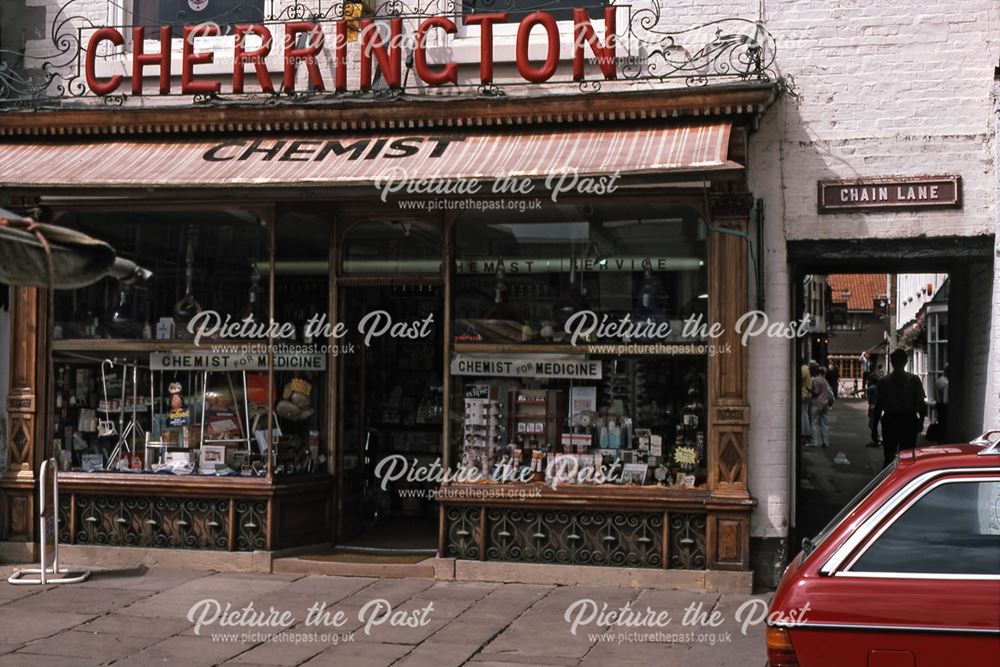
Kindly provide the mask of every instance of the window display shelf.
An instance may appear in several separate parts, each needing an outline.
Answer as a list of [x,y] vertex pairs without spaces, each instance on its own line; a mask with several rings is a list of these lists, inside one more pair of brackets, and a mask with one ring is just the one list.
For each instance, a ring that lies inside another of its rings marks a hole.
[[586,509],[656,510],[711,509],[739,511],[748,511],[757,505],[753,498],[716,495],[711,493],[703,486],[690,489],[671,488],[657,485],[563,484],[554,489],[550,484],[542,482],[510,483],[484,481],[480,482],[444,484],[437,498],[438,502],[448,505],[476,505],[497,506],[512,504],[522,507],[560,507]]
[[224,341],[205,339],[196,344],[191,340],[148,340],[95,338],[93,339],[61,339],[52,341],[52,348],[54,352],[149,352],[205,349],[209,346],[216,344],[230,346],[244,345],[246,346],[266,344],[267,340],[236,340],[228,339]]
[[[575,346],[568,343],[493,343],[459,342],[454,343],[454,352],[459,353],[485,353],[550,354],[605,355],[615,356],[619,353],[609,349],[617,345],[597,341],[590,343],[580,343]],[[628,345],[628,354],[633,355],[706,357],[707,353],[704,342],[693,340],[664,343],[637,343]]]

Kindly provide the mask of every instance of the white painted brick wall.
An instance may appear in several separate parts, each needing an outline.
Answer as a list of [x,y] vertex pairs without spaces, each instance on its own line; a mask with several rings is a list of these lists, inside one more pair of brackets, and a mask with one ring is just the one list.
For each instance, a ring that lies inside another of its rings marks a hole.
[[[965,356],[961,379],[965,397],[975,397],[986,396],[989,392],[989,367],[991,338],[995,338],[995,332],[991,336],[990,327],[994,295],[991,289],[994,283],[993,268],[987,264],[970,265],[968,280],[967,305],[965,312],[949,314],[949,318],[956,316],[963,319],[965,335],[962,344]],[[980,425],[988,421],[984,401],[966,401],[957,423],[961,425],[959,435],[970,439],[977,436],[981,431]]]
[[[987,372],[986,403],[984,407],[983,431],[1000,428],[1000,206],[995,206],[996,231],[992,291],[992,311],[989,337],[991,341],[987,359]],[[996,113],[994,127],[996,131],[994,138],[995,164],[1000,163],[1000,146],[996,140],[1000,135],[1000,82],[995,87],[993,106]],[[1000,172],[998,172],[994,202],[1000,202]]]
[[[795,410],[791,392],[783,389],[794,385],[791,342],[785,339],[759,337],[751,341],[749,352],[749,373],[751,420],[749,435],[749,488],[758,501],[751,520],[751,536],[756,537],[780,537],[787,535],[789,523],[793,431],[790,423]],[[784,208],[779,146],[782,119],[780,111],[765,117],[751,147],[749,176],[751,191],[765,202],[765,248],[755,248],[755,254],[765,265],[765,312],[772,321],[790,321],[792,314],[785,236],[783,232]],[[755,307],[754,285],[751,279],[751,307]]]

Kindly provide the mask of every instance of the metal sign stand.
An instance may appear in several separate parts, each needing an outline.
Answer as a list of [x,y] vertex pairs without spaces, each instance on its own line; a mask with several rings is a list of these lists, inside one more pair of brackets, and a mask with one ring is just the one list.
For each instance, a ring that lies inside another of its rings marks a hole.
[[[58,511],[59,505],[58,482],[58,468],[55,458],[50,458],[42,463],[39,474],[39,516],[40,538],[40,567],[19,569],[8,578],[9,584],[22,585],[40,584],[41,585],[78,583],[87,579],[91,574],[91,570],[73,571],[70,577],[70,570],[59,567],[59,524]],[[52,467],[52,514],[54,533],[53,558],[51,567],[46,567],[47,527],[47,512],[45,488],[48,471]],[[38,575],[33,578],[25,575]]]

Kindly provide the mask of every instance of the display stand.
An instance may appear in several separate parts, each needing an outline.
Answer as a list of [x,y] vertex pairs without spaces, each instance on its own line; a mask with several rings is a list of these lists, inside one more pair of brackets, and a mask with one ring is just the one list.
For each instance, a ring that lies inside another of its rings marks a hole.
[[[68,569],[59,567],[59,523],[58,512],[59,504],[58,481],[58,468],[55,458],[50,458],[42,462],[39,474],[39,528],[40,567],[20,569],[16,571],[8,578],[8,583],[16,585],[39,585],[79,583],[87,579],[91,574],[90,570],[71,571]],[[45,488],[49,467],[52,467],[52,512],[54,540],[52,567],[46,567],[47,545],[47,510]],[[38,575],[33,577],[27,575]]]
[[211,371],[205,371],[203,378],[203,390],[201,396],[201,428],[200,441],[201,445],[210,444],[220,444],[245,443],[248,454],[252,452],[253,435],[250,431],[249,406],[246,371],[241,371],[243,404],[243,419],[239,415],[239,407],[236,403],[236,394],[232,379],[231,372],[224,372],[234,403],[234,412],[242,437],[237,439],[227,438],[206,440],[205,435],[206,409],[206,396],[208,392],[208,382]]

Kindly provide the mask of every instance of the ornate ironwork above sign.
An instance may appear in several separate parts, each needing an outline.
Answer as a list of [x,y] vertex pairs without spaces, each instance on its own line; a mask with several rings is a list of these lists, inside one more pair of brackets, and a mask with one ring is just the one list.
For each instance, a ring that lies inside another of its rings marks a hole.
[[106,25],[85,14],[83,1],[68,0],[54,15],[44,34],[34,35],[23,51],[0,50],[0,106],[60,106],[90,98],[121,106],[134,97],[168,96],[189,98],[192,103],[273,103],[362,98],[529,94],[528,87],[551,91],[571,87],[584,92],[639,89],[662,85],[705,86],[715,82],[776,81],[774,40],[761,22],[737,18],[720,19],[687,28],[671,29],[659,2],[637,7],[618,3],[586,7],[569,0],[389,0],[375,6],[367,2],[311,0],[213,0],[195,3],[179,0],[159,2],[112,0],[123,20],[117,25]]

